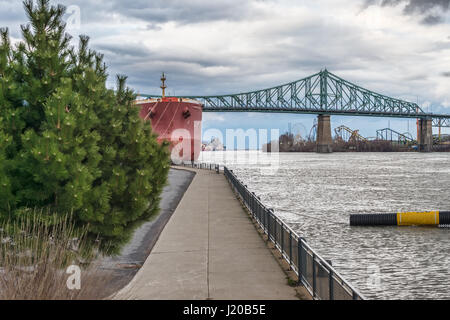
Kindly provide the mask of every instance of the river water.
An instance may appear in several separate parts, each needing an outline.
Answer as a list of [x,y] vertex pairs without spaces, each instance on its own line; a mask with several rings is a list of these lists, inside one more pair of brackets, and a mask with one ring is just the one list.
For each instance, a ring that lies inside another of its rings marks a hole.
[[298,233],[324,258],[331,260],[336,270],[368,299],[450,299],[450,230],[433,227],[349,227],[349,215],[355,213],[392,213],[400,211],[424,211],[433,210],[450,211],[450,153],[340,153],[326,154],[304,153],[282,153],[272,160],[272,171],[263,170],[267,165],[252,159],[265,157],[259,151],[228,151],[224,152],[202,152],[199,161],[225,164],[260,197],[262,201]]

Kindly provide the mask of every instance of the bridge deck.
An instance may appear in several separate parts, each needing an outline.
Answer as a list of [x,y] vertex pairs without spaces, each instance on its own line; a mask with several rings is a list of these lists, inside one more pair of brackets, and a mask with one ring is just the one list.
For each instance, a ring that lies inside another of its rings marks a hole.
[[224,176],[210,171],[198,170],[194,179],[143,266],[129,285],[117,293],[114,299],[166,299],[173,300],[232,299],[256,299],[260,300],[279,299],[296,299],[296,291],[287,284],[286,276],[258,233],[233,193]]
[[[197,100],[204,105],[203,112],[263,112],[286,113],[304,113],[357,116],[388,117],[433,119],[433,126],[440,127],[450,127],[450,114],[435,114],[425,112],[418,104],[394,98],[368,90],[337,76],[325,69],[311,76],[292,82],[274,87],[256,91],[234,94],[210,96],[189,96],[184,98]],[[157,98],[159,96],[141,94],[138,96]]]

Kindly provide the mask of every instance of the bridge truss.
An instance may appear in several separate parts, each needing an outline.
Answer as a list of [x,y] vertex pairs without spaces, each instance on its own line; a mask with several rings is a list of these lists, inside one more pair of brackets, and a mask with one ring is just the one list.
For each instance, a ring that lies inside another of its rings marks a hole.
[[450,127],[450,119],[448,118],[434,118],[433,121],[433,127]]
[[[238,94],[211,96],[190,96],[185,98],[199,100],[204,106],[204,112],[263,112],[323,114],[384,117],[416,118],[433,119],[433,125],[438,127],[439,121],[450,128],[450,115],[444,115],[425,113],[417,104],[390,97],[370,91],[343,79],[326,70],[324,70],[309,77],[286,84],[267,89]],[[141,95],[139,96],[156,98],[160,96]]]

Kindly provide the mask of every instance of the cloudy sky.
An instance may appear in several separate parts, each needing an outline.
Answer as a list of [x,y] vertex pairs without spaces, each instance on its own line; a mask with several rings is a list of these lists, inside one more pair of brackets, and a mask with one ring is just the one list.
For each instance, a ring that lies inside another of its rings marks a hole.
[[[119,73],[129,75],[129,86],[141,93],[160,94],[159,79],[161,71],[166,71],[170,95],[202,95],[236,93],[270,87],[302,78],[325,68],[342,77],[369,89],[388,95],[416,102],[431,112],[450,113],[450,0],[317,0],[313,1],[291,0],[137,0],[131,1],[107,0],[59,0],[52,3],[61,3],[68,7],[66,18],[70,34],[75,38],[80,34],[90,35],[92,47],[104,54],[111,75]],[[209,113],[204,115],[203,128],[277,128],[286,131],[289,123],[306,136],[313,122],[313,117],[305,115],[243,114]],[[415,122],[396,119],[339,117],[332,117],[333,127],[343,124],[359,129],[364,136],[375,136],[375,131],[389,126],[403,132],[408,130],[415,136]],[[0,26],[9,26],[13,39],[20,39],[19,25],[27,22],[20,0],[0,0]],[[114,84],[112,76],[109,86]]]

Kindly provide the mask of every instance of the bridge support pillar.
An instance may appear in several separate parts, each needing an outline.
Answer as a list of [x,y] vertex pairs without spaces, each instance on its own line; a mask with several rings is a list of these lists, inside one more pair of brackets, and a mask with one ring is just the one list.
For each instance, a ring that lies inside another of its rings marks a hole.
[[432,124],[432,119],[420,119],[419,121],[418,146],[418,150],[421,152],[431,152],[432,150],[433,143]]
[[330,115],[326,115],[320,114],[322,115],[318,115],[317,138],[317,153],[331,153],[332,151],[332,139],[331,132]]

